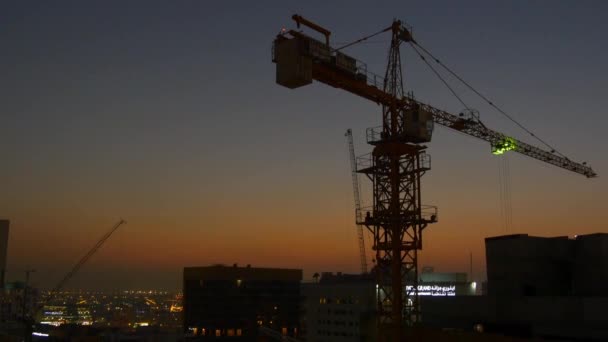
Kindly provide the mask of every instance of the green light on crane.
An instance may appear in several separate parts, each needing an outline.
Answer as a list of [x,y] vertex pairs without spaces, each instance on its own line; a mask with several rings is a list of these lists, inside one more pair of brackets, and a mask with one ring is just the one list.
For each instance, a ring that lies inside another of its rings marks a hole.
[[508,137],[505,137],[504,139],[497,143],[493,145],[492,146],[492,153],[495,155],[501,155],[506,152],[512,150],[516,149],[517,145],[516,144],[516,140],[512,138]]

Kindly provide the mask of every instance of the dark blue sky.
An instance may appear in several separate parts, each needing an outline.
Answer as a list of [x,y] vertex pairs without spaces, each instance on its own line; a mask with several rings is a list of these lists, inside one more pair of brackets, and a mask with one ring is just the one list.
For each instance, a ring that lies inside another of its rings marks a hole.
[[[605,230],[608,183],[601,177],[607,168],[606,99],[608,3],[601,1],[402,1],[396,2],[318,1],[90,1],[7,1],[0,3],[0,62],[1,182],[0,215],[13,220],[8,263],[15,279],[28,264],[40,269],[41,279],[54,279],[121,215],[131,223],[97,255],[89,270],[104,270],[112,283],[98,286],[178,286],[181,267],[216,262],[236,262],[304,268],[307,274],[319,271],[357,271],[348,162],[343,132],[349,127],[354,129],[359,154],[370,150],[364,144],[365,127],[380,125],[380,108],[348,93],[319,84],[292,91],[275,85],[270,53],[272,40],[282,27],[294,27],[289,17],[297,12],[330,29],[336,46],[376,32],[398,17],[413,25],[417,40],[520,121],[572,159],[589,161],[601,178],[592,180],[519,156],[510,157],[516,231],[540,235],[569,235]],[[500,234],[497,164],[487,144],[438,128],[428,151],[433,157],[433,169],[425,179],[424,201],[440,206],[442,220],[429,231],[423,263],[449,270],[466,270],[469,249],[479,256],[477,272],[482,274],[483,236]],[[454,113],[462,107],[412,52],[404,48],[405,83],[419,99]],[[389,37],[381,36],[347,51],[377,73],[384,74]],[[460,86],[455,88],[480,114],[488,126],[535,143]],[[311,257],[311,244],[322,239],[330,252]],[[99,284],[91,273],[77,285]],[[121,267],[143,274],[135,281]],[[458,241],[458,248],[444,248],[451,241]],[[132,258],[125,267],[120,258]],[[226,247],[236,240],[241,247]]]

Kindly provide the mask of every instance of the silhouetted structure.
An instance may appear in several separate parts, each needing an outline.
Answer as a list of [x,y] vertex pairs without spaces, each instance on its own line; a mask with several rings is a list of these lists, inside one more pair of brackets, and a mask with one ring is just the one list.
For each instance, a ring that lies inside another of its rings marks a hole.
[[38,290],[30,287],[26,283],[17,281],[19,282],[7,282],[0,296],[0,319],[5,320],[19,320],[23,318],[24,314],[28,314],[36,307],[36,303],[39,297]]
[[488,294],[492,296],[605,296],[608,292],[608,234],[602,234],[580,235],[571,240],[567,236],[559,237],[536,237],[525,234],[519,234],[486,238],[486,250],[488,285]]
[[[363,223],[373,235],[376,265],[376,283],[380,289],[377,304],[379,341],[400,341],[404,327],[413,325],[420,320],[418,285],[418,251],[422,249],[422,232],[428,225],[437,221],[437,207],[421,205],[421,177],[432,167],[424,143],[430,142],[434,125],[438,124],[489,142],[493,153],[498,155],[513,151],[591,178],[597,175],[586,163],[576,163],[557,151],[520,124],[445,65],[414,39],[409,28],[399,20],[394,20],[392,25],[378,32],[338,48],[330,47],[330,31],[298,15],[292,15],[298,27],[305,26],[325,36],[325,43],[313,38],[299,30],[283,30],[275,38],[272,49],[272,60],[276,65],[276,83],[292,90],[310,84],[315,80],[352,93],[382,106],[382,127],[367,129],[367,142],[374,147],[372,153],[357,166],[357,172],[365,174],[372,184],[373,194],[373,206],[367,210]],[[464,103],[451,87],[433,67],[431,63],[438,64],[486,102],[549,148],[544,150],[490,129],[480,121],[479,113],[465,105],[465,111],[455,115],[415,100],[411,92],[406,94],[401,66],[400,46],[410,45],[463,105]],[[383,33],[390,31],[392,35],[387,66],[384,78],[369,72],[366,64],[344,53],[343,49]]]
[[6,266],[7,260],[8,240],[10,220],[0,220],[0,288],[4,288],[5,282]]
[[184,330],[203,340],[225,338],[232,340],[254,340],[258,335],[258,326],[265,326],[289,336],[297,336],[299,332],[300,296],[300,283],[302,279],[302,270],[294,269],[285,269],[238,267],[235,263],[233,267],[218,265],[206,267],[184,267],[183,279],[184,295],[183,299],[184,317]]
[[535,237],[523,234],[486,238],[486,250],[488,282],[488,296],[438,297],[421,297],[422,323],[429,327],[471,330],[475,327],[487,331],[519,336],[553,338],[557,339],[608,340],[608,316],[604,313],[608,302],[608,234],[579,235],[572,239],[565,237]]

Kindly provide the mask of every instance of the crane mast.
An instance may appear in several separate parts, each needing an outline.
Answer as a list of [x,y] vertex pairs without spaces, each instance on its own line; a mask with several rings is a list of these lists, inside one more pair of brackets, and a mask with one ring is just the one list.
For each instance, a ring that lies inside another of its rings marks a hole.
[[354,150],[354,143],[351,129],[348,129],[345,135],[347,137],[349,148],[349,156],[351,168],[351,172],[355,207],[355,222],[357,226],[357,230],[359,251],[361,268],[361,274],[367,274],[367,260],[365,246],[363,227],[363,217],[361,207],[359,184],[357,172],[356,158]]
[[488,128],[474,115],[455,115],[418,101],[404,92],[400,53],[400,45],[404,43],[417,44],[408,29],[398,20],[378,33],[391,32],[391,42],[387,67],[384,77],[368,72],[366,64],[331,47],[329,43],[330,31],[295,14],[292,18],[300,25],[306,26],[324,35],[325,43],[298,31],[290,30],[281,32],[274,40],[272,61],[276,64],[276,83],[291,89],[298,88],[310,84],[315,80],[336,88],[342,89],[380,105],[382,109],[382,126],[367,129],[367,142],[374,147],[371,156],[357,172],[364,174],[373,183],[373,209],[365,213],[364,224],[374,237],[373,246],[376,263],[373,272],[375,276],[378,323],[378,341],[401,341],[404,327],[412,325],[419,321],[417,256],[422,247],[422,232],[430,224],[437,222],[437,208],[433,206],[423,206],[421,200],[421,178],[430,168],[430,158],[423,143],[430,142],[435,124],[443,126],[490,143],[491,153],[498,154],[512,151],[591,178],[597,175],[586,163],[577,163],[561,155],[531,145]]

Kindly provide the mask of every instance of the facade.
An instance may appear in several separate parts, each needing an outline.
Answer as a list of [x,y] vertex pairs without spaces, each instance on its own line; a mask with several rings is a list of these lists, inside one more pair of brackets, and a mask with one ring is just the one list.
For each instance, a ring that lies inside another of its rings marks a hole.
[[608,340],[608,317],[605,313],[605,308],[608,304],[608,234],[579,235],[571,239],[567,237],[534,237],[523,234],[486,238],[487,282],[487,296],[435,297],[421,297],[423,312],[422,325],[432,328],[468,330],[480,330],[508,335],[563,340]]
[[572,294],[572,270],[575,242],[567,237],[555,237],[549,238],[528,236],[527,234],[520,234],[485,238],[488,285],[488,295],[493,296],[563,296]]
[[576,236],[574,251],[574,259],[572,263],[572,289],[574,294],[579,296],[600,297],[608,297],[608,234],[603,233],[599,234],[581,235]]
[[297,337],[299,333],[300,297],[300,283],[302,279],[302,270],[294,269],[239,267],[235,263],[234,267],[219,265],[204,267],[185,267],[183,275],[183,297],[184,331],[197,339],[205,340],[209,339],[256,340],[260,326],[269,328],[287,336]]
[[7,259],[8,243],[9,230],[10,220],[0,220],[0,287],[4,287],[5,283],[5,279]]
[[435,272],[432,267],[425,267],[419,275],[419,283],[418,288],[419,296],[462,296],[477,295],[477,283],[469,280],[467,274],[462,272]]
[[605,296],[608,292],[608,234],[601,234],[579,235],[572,239],[565,237],[535,237],[522,234],[486,238],[486,252],[488,283],[488,295],[493,296]]
[[[361,275],[344,274],[340,273],[335,274],[327,272],[321,274],[318,282],[302,284],[303,305],[302,332],[300,339],[308,341],[322,342],[327,341],[374,341],[376,334],[376,297],[378,293],[373,274]],[[425,311],[424,297],[443,297],[470,296],[475,294],[476,283],[468,281],[466,273],[444,273],[436,272],[431,268],[427,267],[419,276],[419,283],[418,287],[421,304],[422,319],[424,319]]]
[[38,290],[25,285],[23,282],[10,282],[5,284],[4,288],[0,296],[0,320],[6,321],[7,320],[21,320],[24,316],[24,309],[27,317],[34,309],[39,297]]
[[373,341],[375,336],[376,289],[373,276],[367,275],[355,275],[323,273],[317,283],[302,284],[302,293],[304,300],[304,311],[302,323],[303,333],[302,339],[306,341],[322,342],[327,341]]

